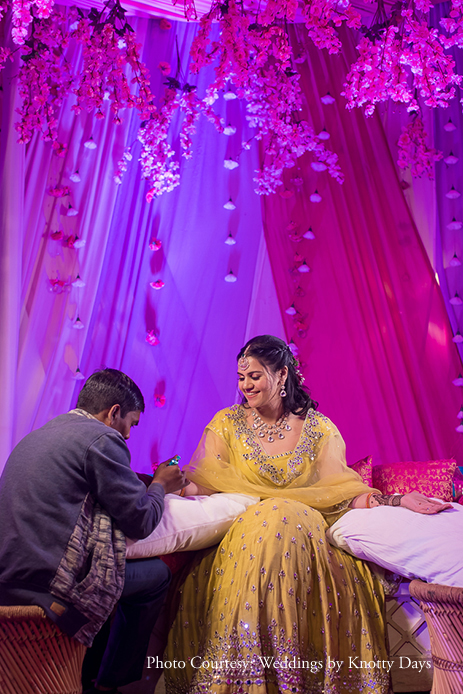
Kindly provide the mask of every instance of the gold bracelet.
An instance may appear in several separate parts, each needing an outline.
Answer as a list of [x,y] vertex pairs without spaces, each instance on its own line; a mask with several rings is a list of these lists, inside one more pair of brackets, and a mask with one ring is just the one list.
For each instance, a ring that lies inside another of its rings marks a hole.
[[186,492],[186,487],[183,487],[181,491],[179,496],[182,497],[184,497]]

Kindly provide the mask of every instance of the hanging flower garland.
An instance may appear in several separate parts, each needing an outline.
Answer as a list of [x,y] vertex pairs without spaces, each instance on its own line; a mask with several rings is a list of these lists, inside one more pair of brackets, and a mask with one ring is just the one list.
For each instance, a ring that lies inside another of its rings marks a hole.
[[64,18],[60,13],[53,13],[49,19],[33,19],[30,38],[25,40],[21,55],[22,63],[19,71],[18,88],[23,101],[18,111],[20,117],[15,127],[19,134],[18,142],[24,144],[30,141],[34,131],[40,131],[44,140],[56,140],[58,123],[57,110],[70,92],[73,81],[72,69],[65,57],[65,50],[70,42]]
[[463,48],[463,4],[462,0],[452,0],[450,13],[448,18],[444,18],[440,20],[440,24],[449,35],[441,39],[443,44],[446,49],[456,46],[456,47]]
[[[87,18],[79,8],[72,8],[66,16],[56,11],[47,19],[32,17],[30,37],[22,42],[18,88],[24,103],[18,111],[20,118],[15,127],[20,134],[19,143],[29,143],[34,131],[41,131],[43,139],[55,141],[57,137],[57,110],[67,96],[73,91],[76,96],[76,103],[72,108],[77,113],[84,109],[90,112],[96,109],[96,118],[104,118],[102,107],[104,100],[110,100],[114,123],[121,123],[120,109],[137,107],[141,117],[148,117],[156,108],[149,84],[149,73],[139,56],[140,45],[136,44],[136,37],[131,27],[125,20],[125,11],[117,0],[106,0],[102,12],[92,9]],[[75,74],[65,54],[71,39],[82,45],[84,64],[82,72]],[[0,70],[11,55],[10,49],[0,49]],[[137,86],[138,94],[132,93],[126,73],[127,67],[131,68],[131,81]]]
[[397,161],[399,168],[406,170],[409,166],[413,177],[421,177],[425,174],[429,179],[433,179],[434,175],[434,163],[443,158],[443,153],[433,148],[429,148],[426,143],[426,134],[422,120],[421,114],[415,113],[412,121],[402,128],[402,133],[398,141],[399,156]]
[[[248,123],[255,130],[254,138],[263,142],[264,161],[254,180],[257,194],[269,194],[279,189],[283,169],[292,167],[299,156],[308,151],[312,153],[315,164],[339,181],[343,180],[336,154],[327,149],[302,116],[302,97],[296,65],[286,30],[286,23],[295,20],[298,0],[268,0],[263,10],[235,0],[215,0],[209,12],[201,18],[191,52],[193,75],[215,61],[215,78],[201,99],[186,79],[169,78],[163,100],[157,109],[150,87],[148,70],[141,60],[135,34],[125,19],[125,11],[118,0],[106,0],[101,11],[93,9],[88,13],[73,8],[65,15],[52,11],[53,0],[11,0],[13,20],[13,40],[20,47],[22,62],[19,74],[19,88],[23,101],[16,126],[22,143],[28,142],[34,131],[40,131],[44,139],[57,141],[57,110],[71,91],[76,97],[75,111],[95,111],[97,118],[104,118],[103,101],[110,100],[114,123],[121,123],[121,111],[126,108],[136,108],[142,121],[138,137],[142,145],[142,170],[150,185],[148,199],[173,189],[179,182],[179,164],[169,142],[171,124],[175,113],[182,113],[180,140],[182,157],[192,157],[192,137],[201,114],[210,120],[219,132],[225,132],[224,122],[212,109],[221,89],[245,100]],[[378,0],[378,10],[370,27],[361,27],[364,34],[358,46],[359,56],[347,75],[344,93],[348,108],[363,107],[367,116],[372,114],[377,103],[390,99],[405,104],[411,113],[420,109],[419,99],[429,107],[447,107],[463,77],[456,73],[454,60],[444,51],[453,46],[463,47],[463,0],[453,0],[449,17],[440,21],[444,33],[428,26],[427,16],[431,0],[408,0],[395,5],[387,15],[383,0]],[[342,47],[336,29],[345,22],[351,29],[360,27],[360,16],[347,0],[302,0],[302,12],[308,33],[316,46],[337,54]],[[84,69],[75,75],[66,60],[66,50],[71,40],[82,44]],[[187,19],[197,18],[193,0],[184,0]],[[11,49],[1,48],[0,70],[12,54]],[[413,150],[402,148],[401,160],[412,162]],[[218,21],[220,32],[216,40],[211,39],[212,23]],[[6,10],[8,0],[0,0],[0,15]],[[421,160],[412,170],[428,170]],[[423,157],[423,146],[412,149]],[[409,131],[416,139],[418,131],[416,126]],[[124,165],[116,176],[120,180]]]
[[12,56],[13,52],[7,47],[0,47],[0,70],[4,68],[6,63],[8,59],[13,60]]
[[168,88],[165,92],[163,108],[159,111],[152,112],[147,120],[142,125],[137,136],[142,146],[140,158],[142,169],[143,177],[151,182],[151,187],[146,197],[148,202],[165,192],[170,192],[180,183],[179,166],[177,161],[171,160],[175,153],[167,141],[168,132],[174,113],[179,108],[178,96],[175,89]]
[[347,108],[364,107],[367,116],[372,115],[376,104],[390,99],[406,104],[409,112],[418,110],[419,106],[417,100],[418,94],[428,107],[447,107],[449,100],[455,96],[455,86],[460,84],[462,77],[454,72],[455,63],[451,56],[445,54],[438,30],[429,28],[426,23],[417,17],[415,3],[409,0],[407,9],[403,9],[365,31],[366,35],[362,38],[358,47],[360,57],[352,66],[347,78],[343,94],[347,100]]
[[[137,108],[141,116],[145,117],[155,110],[154,99],[149,83],[150,73],[140,59],[139,54],[140,45],[136,44],[136,36],[131,26],[125,20],[125,11],[118,1],[107,0],[101,13],[92,8],[87,19],[82,11],[78,10],[80,18],[72,35],[83,48],[84,63],[79,85],[73,90],[78,100],[72,108],[77,114],[84,108],[89,112],[96,110],[96,119],[105,118],[102,108],[104,100],[110,100],[114,123],[121,124],[119,113],[124,108]],[[131,81],[138,86],[138,95],[132,93],[126,74],[126,66],[131,66]]]
[[[282,183],[281,178],[284,169],[294,166],[295,160],[305,152],[310,151],[318,161],[323,162],[331,175],[341,183],[343,179],[335,154],[327,150],[305,120],[301,120],[302,94],[299,84],[299,75],[293,67],[292,51],[286,31],[278,23],[279,18],[294,19],[298,4],[292,0],[281,1],[269,0],[264,11],[256,16],[244,11],[241,4],[233,0],[221,3],[215,2],[210,10],[200,21],[200,28],[192,45],[191,52],[192,61],[191,72],[196,73],[214,61],[218,61],[215,80],[209,85],[205,101],[211,105],[218,97],[218,93],[229,84],[236,86],[236,95],[246,101],[247,119],[250,126],[256,130],[255,139],[264,141],[264,163],[254,179],[257,193],[264,194],[274,193]],[[221,30],[218,40],[210,40],[212,22],[219,18]]]

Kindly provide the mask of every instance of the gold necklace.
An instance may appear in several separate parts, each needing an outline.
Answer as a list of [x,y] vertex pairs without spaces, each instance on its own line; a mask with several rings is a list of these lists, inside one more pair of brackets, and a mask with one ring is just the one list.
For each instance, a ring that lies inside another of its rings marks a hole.
[[282,431],[290,431],[291,427],[287,421],[287,414],[283,414],[274,424],[269,424],[263,421],[256,411],[257,410],[252,409],[252,414],[253,420],[252,427],[256,432],[259,437],[263,438],[267,435],[267,441],[272,444],[275,440],[274,435],[277,435],[280,440],[286,438]]

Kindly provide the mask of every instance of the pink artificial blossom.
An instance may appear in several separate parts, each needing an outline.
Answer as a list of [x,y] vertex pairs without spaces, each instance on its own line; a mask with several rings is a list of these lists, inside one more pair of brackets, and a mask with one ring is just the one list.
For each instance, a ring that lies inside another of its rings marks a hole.
[[24,45],[28,32],[28,27],[32,21],[32,17],[30,9],[32,4],[32,0],[13,0],[12,7],[12,19],[13,25],[12,34],[13,42],[19,45]]
[[158,239],[154,239],[149,243],[149,247],[151,251],[156,251],[160,250],[162,246],[162,242]]
[[341,2],[337,0],[309,0],[304,3],[303,13],[307,30],[310,37],[318,48],[327,48],[330,53],[338,53],[341,48],[341,43],[336,31],[335,27],[339,27],[345,21],[348,27],[356,29],[360,28],[360,16],[358,12],[352,8],[349,1]]
[[150,285],[153,289],[158,290],[162,289],[165,285],[165,283],[161,280],[156,280],[158,281],[151,282]]
[[161,71],[163,75],[169,75],[171,71],[171,67],[169,63],[165,61],[161,61],[158,65],[158,67]]
[[67,145],[63,143],[61,143],[56,140],[55,140],[52,145],[54,152],[55,155],[61,158],[64,157],[67,151]]
[[[35,3],[36,12],[38,19],[49,19],[52,8],[54,4],[54,0],[12,0],[12,19],[13,23],[12,36],[13,40],[16,44],[23,45],[28,33],[28,27],[32,21],[31,6]],[[0,19],[4,9],[3,3],[0,7]]]
[[8,9],[9,4],[8,0],[0,0],[0,21],[6,13]]
[[63,242],[65,246],[71,249],[74,249],[75,247],[75,243],[77,239],[78,238],[74,235],[70,235],[70,236],[65,238]]
[[448,18],[443,18],[440,22],[441,25],[450,36],[446,37],[441,35],[440,39],[445,49],[448,49],[454,46],[461,48],[463,47],[463,0],[452,0],[451,5],[451,10]]
[[68,195],[70,195],[70,190],[69,186],[56,186],[58,187],[48,189],[48,194],[56,198],[64,197]]
[[[5,66],[7,60],[9,59],[13,62],[13,58],[11,49],[7,47],[0,47],[0,70],[2,70]],[[0,15],[0,20],[1,18],[1,13]]]
[[154,330],[149,330],[147,333],[146,338],[146,342],[148,342],[151,346],[155,346],[159,344],[160,342],[159,338],[156,335]]
[[60,278],[59,273],[56,278],[49,278],[50,290],[52,293],[59,294],[63,293],[65,291],[69,291],[71,283],[71,278],[64,280]]

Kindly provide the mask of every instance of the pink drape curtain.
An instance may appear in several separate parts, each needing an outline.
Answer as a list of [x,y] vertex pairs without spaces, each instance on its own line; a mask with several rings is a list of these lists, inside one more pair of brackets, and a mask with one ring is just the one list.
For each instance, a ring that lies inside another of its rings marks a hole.
[[[397,169],[400,178],[405,184],[404,194],[434,270],[438,273],[439,280],[448,316],[454,333],[462,332],[463,304],[449,302],[455,297],[455,293],[461,294],[463,290],[463,265],[456,265],[454,255],[463,263],[463,249],[461,229],[448,229],[454,217],[459,223],[463,221],[462,196],[461,198],[463,180],[461,163],[463,156],[462,138],[463,122],[459,98],[459,89],[447,109],[431,109],[425,107],[421,110],[429,147],[434,147],[443,153],[443,159],[436,163],[434,169],[434,177],[431,181],[427,177],[412,179],[410,172]],[[412,116],[406,112],[406,106],[391,102],[381,107],[381,118],[393,160],[397,160],[397,142],[403,127],[411,121]],[[440,19],[448,14],[450,9],[448,1],[436,5],[430,12],[430,24],[440,30]],[[456,71],[461,74],[463,67],[463,59],[460,49],[454,48],[449,51],[456,64]],[[445,159],[452,152],[458,159],[455,165],[447,164]],[[460,193],[460,197],[448,198],[447,194],[453,187]],[[461,357],[463,353],[463,343],[455,343]],[[450,120],[455,129],[447,129]]]
[[[443,152],[444,159],[437,163],[436,168],[436,267],[440,280],[443,295],[454,334],[463,331],[463,303],[449,303],[455,300],[455,294],[463,296],[463,255],[462,228],[448,228],[454,219],[463,224],[463,172],[462,168],[463,154],[463,116],[460,102],[461,92],[450,104],[448,110],[436,109],[434,114],[434,143],[436,148]],[[434,26],[437,26],[441,18],[448,15],[449,3],[443,3],[436,6],[431,14]],[[463,56],[460,48],[453,48],[450,53],[456,64],[457,71],[460,75],[463,70]],[[458,163],[449,166],[444,160],[451,152],[458,158]],[[453,187],[460,193],[460,197],[449,199],[446,195]],[[456,128],[450,131],[444,129],[450,119]],[[462,264],[455,267],[452,263],[455,254]],[[460,355],[463,356],[463,343],[457,343]],[[463,399],[458,388],[460,397],[460,406]]]
[[[340,154],[340,162],[347,179],[341,187],[325,173],[314,173],[307,158],[301,164],[302,188],[287,200],[277,195],[264,199],[264,227],[282,313],[294,302],[298,313],[295,317],[285,316],[287,336],[297,344],[308,384],[322,411],[334,420],[346,438],[350,462],[372,453],[375,463],[457,456],[463,451],[460,435],[455,432],[456,414],[460,406],[458,390],[451,383],[461,369],[440,289],[406,204],[378,115],[366,121],[361,111],[347,112],[340,94],[348,62],[354,58],[352,37],[345,33],[343,55],[329,57],[302,38],[302,34],[293,35],[294,41],[303,42],[309,58],[301,67],[301,83],[316,133],[326,126],[334,150]],[[303,233],[311,225],[316,238],[293,243],[286,230],[292,221]],[[303,275],[294,269],[304,257],[312,272]],[[333,105],[324,105],[320,100],[328,91],[337,98]],[[316,205],[308,200],[316,187],[324,200]],[[293,171],[286,176],[287,188],[294,188]],[[300,338],[295,320],[303,321],[299,327],[307,335]]]

